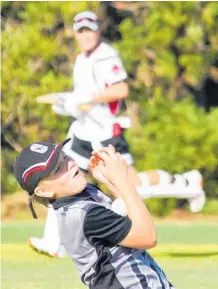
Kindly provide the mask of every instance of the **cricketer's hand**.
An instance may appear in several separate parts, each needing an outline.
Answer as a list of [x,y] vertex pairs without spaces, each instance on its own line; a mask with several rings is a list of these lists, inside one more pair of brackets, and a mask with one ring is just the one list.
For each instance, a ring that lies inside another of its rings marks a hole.
[[79,109],[84,112],[89,112],[91,110],[92,106],[92,104],[90,103],[84,103],[79,105]]
[[37,103],[42,103],[53,104],[53,105],[57,104],[57,103],[59,99],[59,95],[54,93],[53,93],[46,95],[37,97],[36,100]]

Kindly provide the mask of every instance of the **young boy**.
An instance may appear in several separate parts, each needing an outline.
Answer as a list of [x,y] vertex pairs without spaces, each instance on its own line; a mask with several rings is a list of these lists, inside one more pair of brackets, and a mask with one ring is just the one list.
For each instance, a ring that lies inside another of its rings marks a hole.
[[58,145],[40,142],[29,145],[17,156],[14,170],[15,176],[21,187],[29,193],[29,203],[32,213],[36,216],[33,206],[33,199],[53,206],[57,215],[61,240],[68,254],[74,262],[79,272],[81,280],[91,289],[119,289],[123,288],[134,289],[168,289],[173,288],[163,271],[145,250],[154,247],[157,241],[156,234],[151,215],[137,193],[134,186],[130,182],[128,176],[128,165],[122,156],[111,146],[102,149],[98,152],[93,152],[88,166],[94,178],[104,183],[116,198],[122,198],[125,204],[128,215],[124,217],[114,213],[111,209],[112,200],[98,189],[87,182],[83,174],[73,160],[62,152],[62,148],[70,139]]

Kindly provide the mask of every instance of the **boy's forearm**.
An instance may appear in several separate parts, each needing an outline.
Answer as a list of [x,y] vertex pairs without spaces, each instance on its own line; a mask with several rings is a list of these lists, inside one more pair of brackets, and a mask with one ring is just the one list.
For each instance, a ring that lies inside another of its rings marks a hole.
[[128,95],[129,91],[128,86],[125,82],[121,82],[113,85],[107,88],[101,93],[93,97],[93,102],[100,103],[108,103],[126,98],[128,97]]
[[124,181],[120,180],[115,186],[115,187],[119,193],[119,195],[123,200],[126,206],[127,213],[129,217],[132,221],[137,223],[144,228],[149,231],[155,232],[155,229],[153,224],[152,217],[144,203],[141,199],[136,191],[135,187],[128,181]]
[[115,198],[115,199],[122,198],[121,195],[118,190],[112,183],[108,182],[109,183],[105,184],[106,186]]

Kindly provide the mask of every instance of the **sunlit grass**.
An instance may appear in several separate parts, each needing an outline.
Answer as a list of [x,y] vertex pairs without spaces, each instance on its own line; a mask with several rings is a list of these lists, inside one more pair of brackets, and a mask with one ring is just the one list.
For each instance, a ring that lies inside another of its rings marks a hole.
[[[166,224],[162,223],[157,225],[159,239],[159,243],[157,247],[151,250],[151,254],[161,266],[177,289],[200,289],[215,288],[218,283],[217,265],[218,263],[218,242],[216,225],[208,224]],[[53,259],[37,253],[30,249],[26,243],[27,238],[31,236],[41,236],[43,229],[43,224],[39,222],[32,221],[28,222],[4,222],[2,225],[2,289],[21,289],[25,288],[32,289],[44,288],[61,289],[82,289],[87,288],[80,281],[74,265],[69,257],[62,259]]]

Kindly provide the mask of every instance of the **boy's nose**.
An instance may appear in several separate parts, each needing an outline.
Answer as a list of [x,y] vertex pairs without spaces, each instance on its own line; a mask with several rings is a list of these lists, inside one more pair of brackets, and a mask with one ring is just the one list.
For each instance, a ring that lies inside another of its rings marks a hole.
[[68,161],[68,166],[67,164],[68,170],[69,171],[70,170],[76,165],[74,160],[70,159]]

